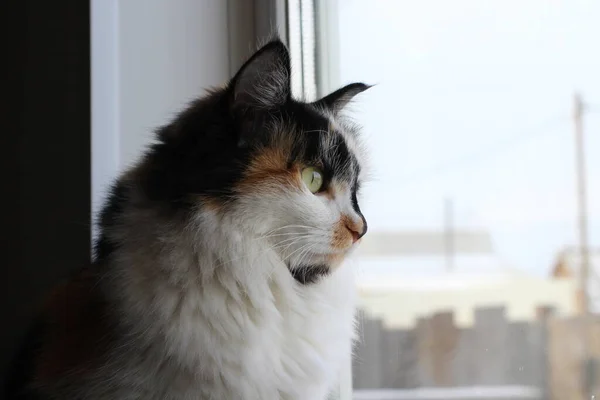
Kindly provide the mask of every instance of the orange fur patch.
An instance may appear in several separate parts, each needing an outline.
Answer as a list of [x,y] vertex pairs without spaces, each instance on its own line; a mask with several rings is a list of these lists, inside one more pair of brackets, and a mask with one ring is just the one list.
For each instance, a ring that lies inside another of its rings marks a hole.
[[302,185],[299,173],[299,169],[296,167],[288,168],[288,154],[280,148],[265,148],[253,159],[248,168],[243,179],[238,185],[239,191],[253,191],[263,186],[264,182],[269,182],[301,189]]
[[206,196],[201,196],[200,195],[199,200],[202,205],[202,208],[213,212],[218,215],[221,211],[223,211],[224,206],[223,202],[220,201],[215,198]]
[[332,248],[337,249],[345,249],[349,247],[352,243],[352,234],[348,229],[346,223],[348,217],[344,215],[342,216],[336,225],[334,229],[331,245]]

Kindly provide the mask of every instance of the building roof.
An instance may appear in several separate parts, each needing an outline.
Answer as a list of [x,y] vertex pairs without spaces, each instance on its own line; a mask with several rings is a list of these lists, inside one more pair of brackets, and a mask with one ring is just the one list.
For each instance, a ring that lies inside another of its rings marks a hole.
[[457,254],[489,254],[493,252],[492,241],[489,232],[478,230],[458,230],[451,233],[436,231],[416,230],[412,231],[380,232],[373,232],[366,235],[357,252],[361,256],[377,257],[394,255],[398,256],[419,255],[425,256],[446,254],[450,249]]
[[[436,231],[417,231],[377,232],[368,234],[357,251],[354,263],[359,287],[365,288],[416,289],[427,290],[469,286],[485,282],[509,279],[519,273],[494,254],[491,237],[488,232],[480,230],[460,230],[452,233],[451,239],[447,233]],[[452,255],[449,261],[450,250]]]

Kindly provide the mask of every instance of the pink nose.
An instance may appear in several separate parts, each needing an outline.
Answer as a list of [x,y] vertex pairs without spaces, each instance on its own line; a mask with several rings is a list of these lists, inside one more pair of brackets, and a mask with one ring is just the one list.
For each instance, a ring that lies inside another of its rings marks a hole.
[[353,243],[355,243],[366,233],[366,229],[364,226],[361,230],[361,232],[359,232],[354,229],[356,229],[355,227],[351,227],[347,225],[346,226],[348,230],[349,230],[352,235],[353,239]]

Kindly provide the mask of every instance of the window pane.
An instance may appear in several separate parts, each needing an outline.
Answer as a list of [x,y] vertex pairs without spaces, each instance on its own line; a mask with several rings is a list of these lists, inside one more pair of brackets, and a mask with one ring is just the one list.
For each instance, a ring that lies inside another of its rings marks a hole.
[[566,1],[443,0],[431,1],[344,0],[335,2],[317,1],[317,71],[335,86],[358,81],[377,85],[357,98],[351,114],[364,128],[364,139],[370,150],[374,180],[364,187],[362,207],[371,228],[353,262],[361,297],[360,340],[352,368],[355,399],[588,399],[600,395],[600,320],[600,110],[600,23],[600,3],[582,0]]

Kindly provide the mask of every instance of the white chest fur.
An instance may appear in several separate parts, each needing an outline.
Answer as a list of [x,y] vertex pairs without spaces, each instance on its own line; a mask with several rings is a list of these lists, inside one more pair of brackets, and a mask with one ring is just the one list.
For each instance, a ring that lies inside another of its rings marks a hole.
[[170,253],[168,265],[177,266],[164,275],[142,273],[142,278],[133,270],[127,281],[134,284],[125,289],[126,310],[144,321],[141,328],[148,341],[156,343],[163,353],[156,358],[167,360],[160,369],[154,368],[156,377],[149,381],[152,391],[169,394],[168,398],[268,400],[272,399],[324,400],[337,381],[342,366],[350,360],[354,328],[355,292],[353,274],[349,266],[343,266],[314,284],[302,285],[295,281],[284,264],[268,251],[247,247],[243,246],[228,250],[221,244],[220,249],[230,254],[241,252],[246,256],[230,258],[225,264],[219,254],[205,252],[198,258],[187,255]]

